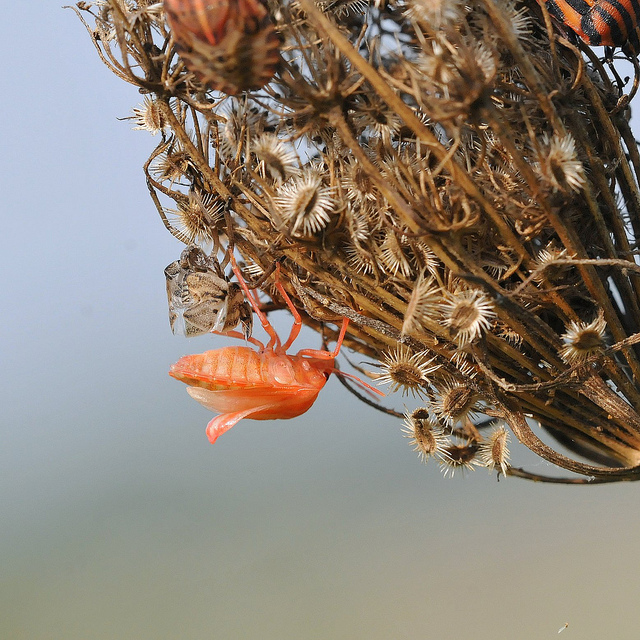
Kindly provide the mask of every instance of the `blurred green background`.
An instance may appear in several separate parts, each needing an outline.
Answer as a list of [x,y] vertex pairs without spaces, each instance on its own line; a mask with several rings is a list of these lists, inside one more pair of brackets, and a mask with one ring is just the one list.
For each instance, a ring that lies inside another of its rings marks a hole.
[[[203,432],[211,415],[187,396],[185,387],[167,376],[168,366],[181,355],[222,345],[221,338],[208,336],[188,341],[169,330],[163,269],[180,255],[181,245],[165,231],[149,198],[140,167],[158,140],[122,121],[143,98],[103,68],[75,14],[53,2],[13,2],[0,26],[3,53],[1,253],[3,262],[0,313],[1,420],[0,473],[0,636],[3,640],[148,639],[452,639],[553,638],[567,621],[562,638],[636,640],[640,635],[639,484],[570,488],[497,479],[483,470],[445,480],[435,464],[422,465],[395,421],[357,402],[332,378],[311,411],[293,421],[243,422],[211,447]],[[554,473],[546,464],[514,447],[514,459],[540,473]],[[303,331],[298,345],[318,347],[318,336]],[[275,317],[276,326],[285,332],[291,320],[284,314]],[[402,410],[402,397],[390,398]]]

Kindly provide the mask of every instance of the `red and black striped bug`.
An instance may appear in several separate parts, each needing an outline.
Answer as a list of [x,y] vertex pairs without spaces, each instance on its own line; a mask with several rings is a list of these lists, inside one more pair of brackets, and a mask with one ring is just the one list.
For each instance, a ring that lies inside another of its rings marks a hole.
[[187,67],[209,88],[233,95],[249,90],[261,88],[271,80],[277,69],[280,59],[280,40],[263,0],[163,0],[167,22],[172,32],[178,53]]
[[544,0],[550,14],[571,30],[587,44],[594,46],[601,46],[622,47],[628,42],[636,52],[640,51],[637,29],[640,18],[640,0]]

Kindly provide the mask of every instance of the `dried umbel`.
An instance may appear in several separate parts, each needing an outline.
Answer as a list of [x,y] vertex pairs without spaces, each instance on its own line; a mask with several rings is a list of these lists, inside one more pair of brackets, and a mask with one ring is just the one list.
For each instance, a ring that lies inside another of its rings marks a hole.
[[[172,307],[196,333],[249,321],[238,290],[226,277],[229,255],[242,256],[247,283],[269,295],[259,298],[267,310],[284,306],[284,297],[274,290],[274,265],[279,264],[279,280],[307,325],[335,338],[328,328],[350,320],[345,345],[376,361],[362,368],[396,394],[397,403],[418,402],[422,413],[405,417],[405,430],[422,457],[435,457],[447,473],[486,467],[505,475],[552,481],[560,480],[514,467],[507,449],[509,437],[560,468],[579,474],[559,481],[589,483],[640,479],[640,268],[636,265],[640,236],[640,155],[629,125],[628,103],[637,84],[639,65],[628,87],[619,79],[628,75],[549,21],[545,6],[531,0],[446,0],[334,1],[292,0],[192,1],[103,0],[80,3],[78,10],[104,62],[120,78],[139,87],[146,97],[133,113],[134,126],[162,138],[143,167],[151,197],[168,231],[187,245],[198,244],[207,266],[190,266],[186,257],[170,270]],[[558,16],[579,34],[574,18],[563,9]],[[404,412],[378,406],[401,419]]]

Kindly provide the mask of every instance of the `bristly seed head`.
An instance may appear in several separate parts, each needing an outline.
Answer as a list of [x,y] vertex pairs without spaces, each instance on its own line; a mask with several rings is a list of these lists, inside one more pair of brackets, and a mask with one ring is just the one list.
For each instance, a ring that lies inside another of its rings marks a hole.
[[213,140],[222,156],[228,158],[234,158],[247,141],[260,135],[269,124],[267,116],[255,106],[248,106],[243,102],[236,99],[232,99],[226,111],[221,114],[225,117],[225,121],[219,125],[218,140]]
[[439,461],[444,477],[453,477],[456,470],[474,470],[474,465],[476,465],[475,457],[477,452],[477,445],[473,444],[467,444],[465,445],[451,445],[445,448],[445,455]]
[[436,284],[433,276],[426,277],[424,270],[418,278],[415,284],[407,305],[402,330],[402,334],[409,334],[420,331],[424,322],[429,319],[434,320],[438,318],[442,301],[442,293],[440,289]]
[[491,301],[484,293],[477,290],[463,290],[452,294],[448,294],[442,305],[443,321],[450,329],[454,340],[461,347],[469,344],[481,336],[485,332],[490,329],[492,323],[496,316]]
[[565,248],[561,250],[551,245],[539,251],[535,258],[536,270],[540,269],[534,276],[535,282],[555,282],[562,278],[571,265],[563,264],[553,264],[557,259],[567,259],[567,253]]
[[202,193],[192,190],[187,197],[177,202],[177,209],[166,209],[166,213],[174,219],[175,225],[179,232],[184,234],[189,244],[199,244],[209,242],[214,238],[216,226],[222,218],[224,203],[217,195],[210,193]]
[[416,20],[419,23],[425,25],[434,32],[444,28],[453,26],[464,17],[465,9],[465,2],[461,0],[408,0],[404,13],[408,18]]
[[147,130],[154,136],[158,133],[162,132],[169,126],[159,106],[151,97],[145,96],[142,104],[133,108],[133,119],[137,125],[132,129],[137,130]]
[[257,158],[264,166],[267,172],[276,183],[280,184],[290,176],[298,172],[299,161],[294,149],[287,146],[283,140],[279,139],[276,135],[269,133],[265,133],[252,141],[252,150],[255,154]]
[[585,361],[590,357],[602,353],[605,346],[604,336],[606,329],[606,324],[603,312],[600,310],[597,316],[591,323],[581,322],[571,322],[567,330],[562,337],[564,344],[560,350],[560,355],[564,361],[570,364],[577,364]]
[[506,0],[501,5],[501,10],[505,15],[506,21],[510,24],[516,38],[522,40],[529,40],[532,33],[532,27],[529,12],[527,7],[518,7],[514,1]]
[[542,139],[542,144],[534,167],[538,172],[541,178],[551,186],[554,191],[570,191],[578,192],[582,189],[585,183],[584,167],[577,157],[575,140],[568,134],[563,135],[555,134],[550,138],[545,134]]
[[428,409],[424,408],[419,408],[411,412],[406,413],[402,429],[406,436],[414,446],[414,452],[416,450],[424,463],[431,457],[439,458],[446,457],[446,448],[451,445],[450,439],[443,431],[437,421],[430,416]]
[[354,201],[363,202],[365,201],[374,202],[380,197],[379,193],[367,171],[357,162],[352,161],[344,164],[342,180],[342,185],[346,192],[348,202]]
[[439,364],[434,364],[435,356],[428,359],[429,352],[425,351],[412,354],[411,349],[399,343],[395,350],[384,354],[382,368],[383,372],[377,381],[381,384],[391,384],[391,393],[402,389],[403,395],[411,394],[420,396],[424,393],[424,389],[429,383],[428,376],[440,368]]
[[293,237],[304,237],[314,235],[323,229],[331,219],[331,214],[335,209],[337,205],[334,188],[326,186],[323,182],[322,176],[313,168],[307,168],[300,177],[293,177],[279,188],[275,200],[277,211],[282,221],[282,227]]
[[446,424],[450,426],[471,416],[478,410],[478,395],[466,384],[452,380],[438,389],[440,395],[438,401],[434,403],[433,409],[437,416]]
[[478,454],[478,458],[482,465],[492,470],[496,469],[505,476],[509,465],[509,460],[510,456],[508,447],[509,439],[509,434],[504,426],[500,426],[491,432],[487,439],[479,445]]
[[402,239],[398,239],[396,233],[391,229],[386,229],[384,240],[380,247],[380,253],[381,265],[390,275],[397,276],[399,273],[401,277],[409,277],[413,270],[404,249]]

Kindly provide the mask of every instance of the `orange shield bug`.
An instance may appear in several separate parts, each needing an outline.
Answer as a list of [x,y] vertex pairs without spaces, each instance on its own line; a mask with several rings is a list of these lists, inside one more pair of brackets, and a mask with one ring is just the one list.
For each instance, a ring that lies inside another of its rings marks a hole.
[[177,49],[187,68],[191,71],[209,88],[233,95],[249,90],[261,88],[271,80],[277,69],[280,59],[280,40],[268,11],[262,0],[163,0],[167,22],[172,32]]
[[301,331],[301,317],[278,279],[279,265],[276,274],[275,285],[295,319],[288,340],[283,344],[259,306],[258,299],[251,294],[231,254],[232,268],[248,300],[270,338],[266,346],[256,339],[234,331],[219,332],[232,337],[243,338],[258,347],[258,351],[248,346],[226,347],[194,355],[185,356],[171,366],[169,375],[187,384],[188,394],[207,408],[220,414],[208,423],[206,432],[211,443],[241,420],[247,418],[258,420],[287,419],[301,415],[311,407],[332,373],[353,379],[370,391],[381,395],[385,395],[356,377],[335,369],[334,362],[340,350],[349,322],[344,318],[334,351],[303,349],[293,356],[285,353]]

